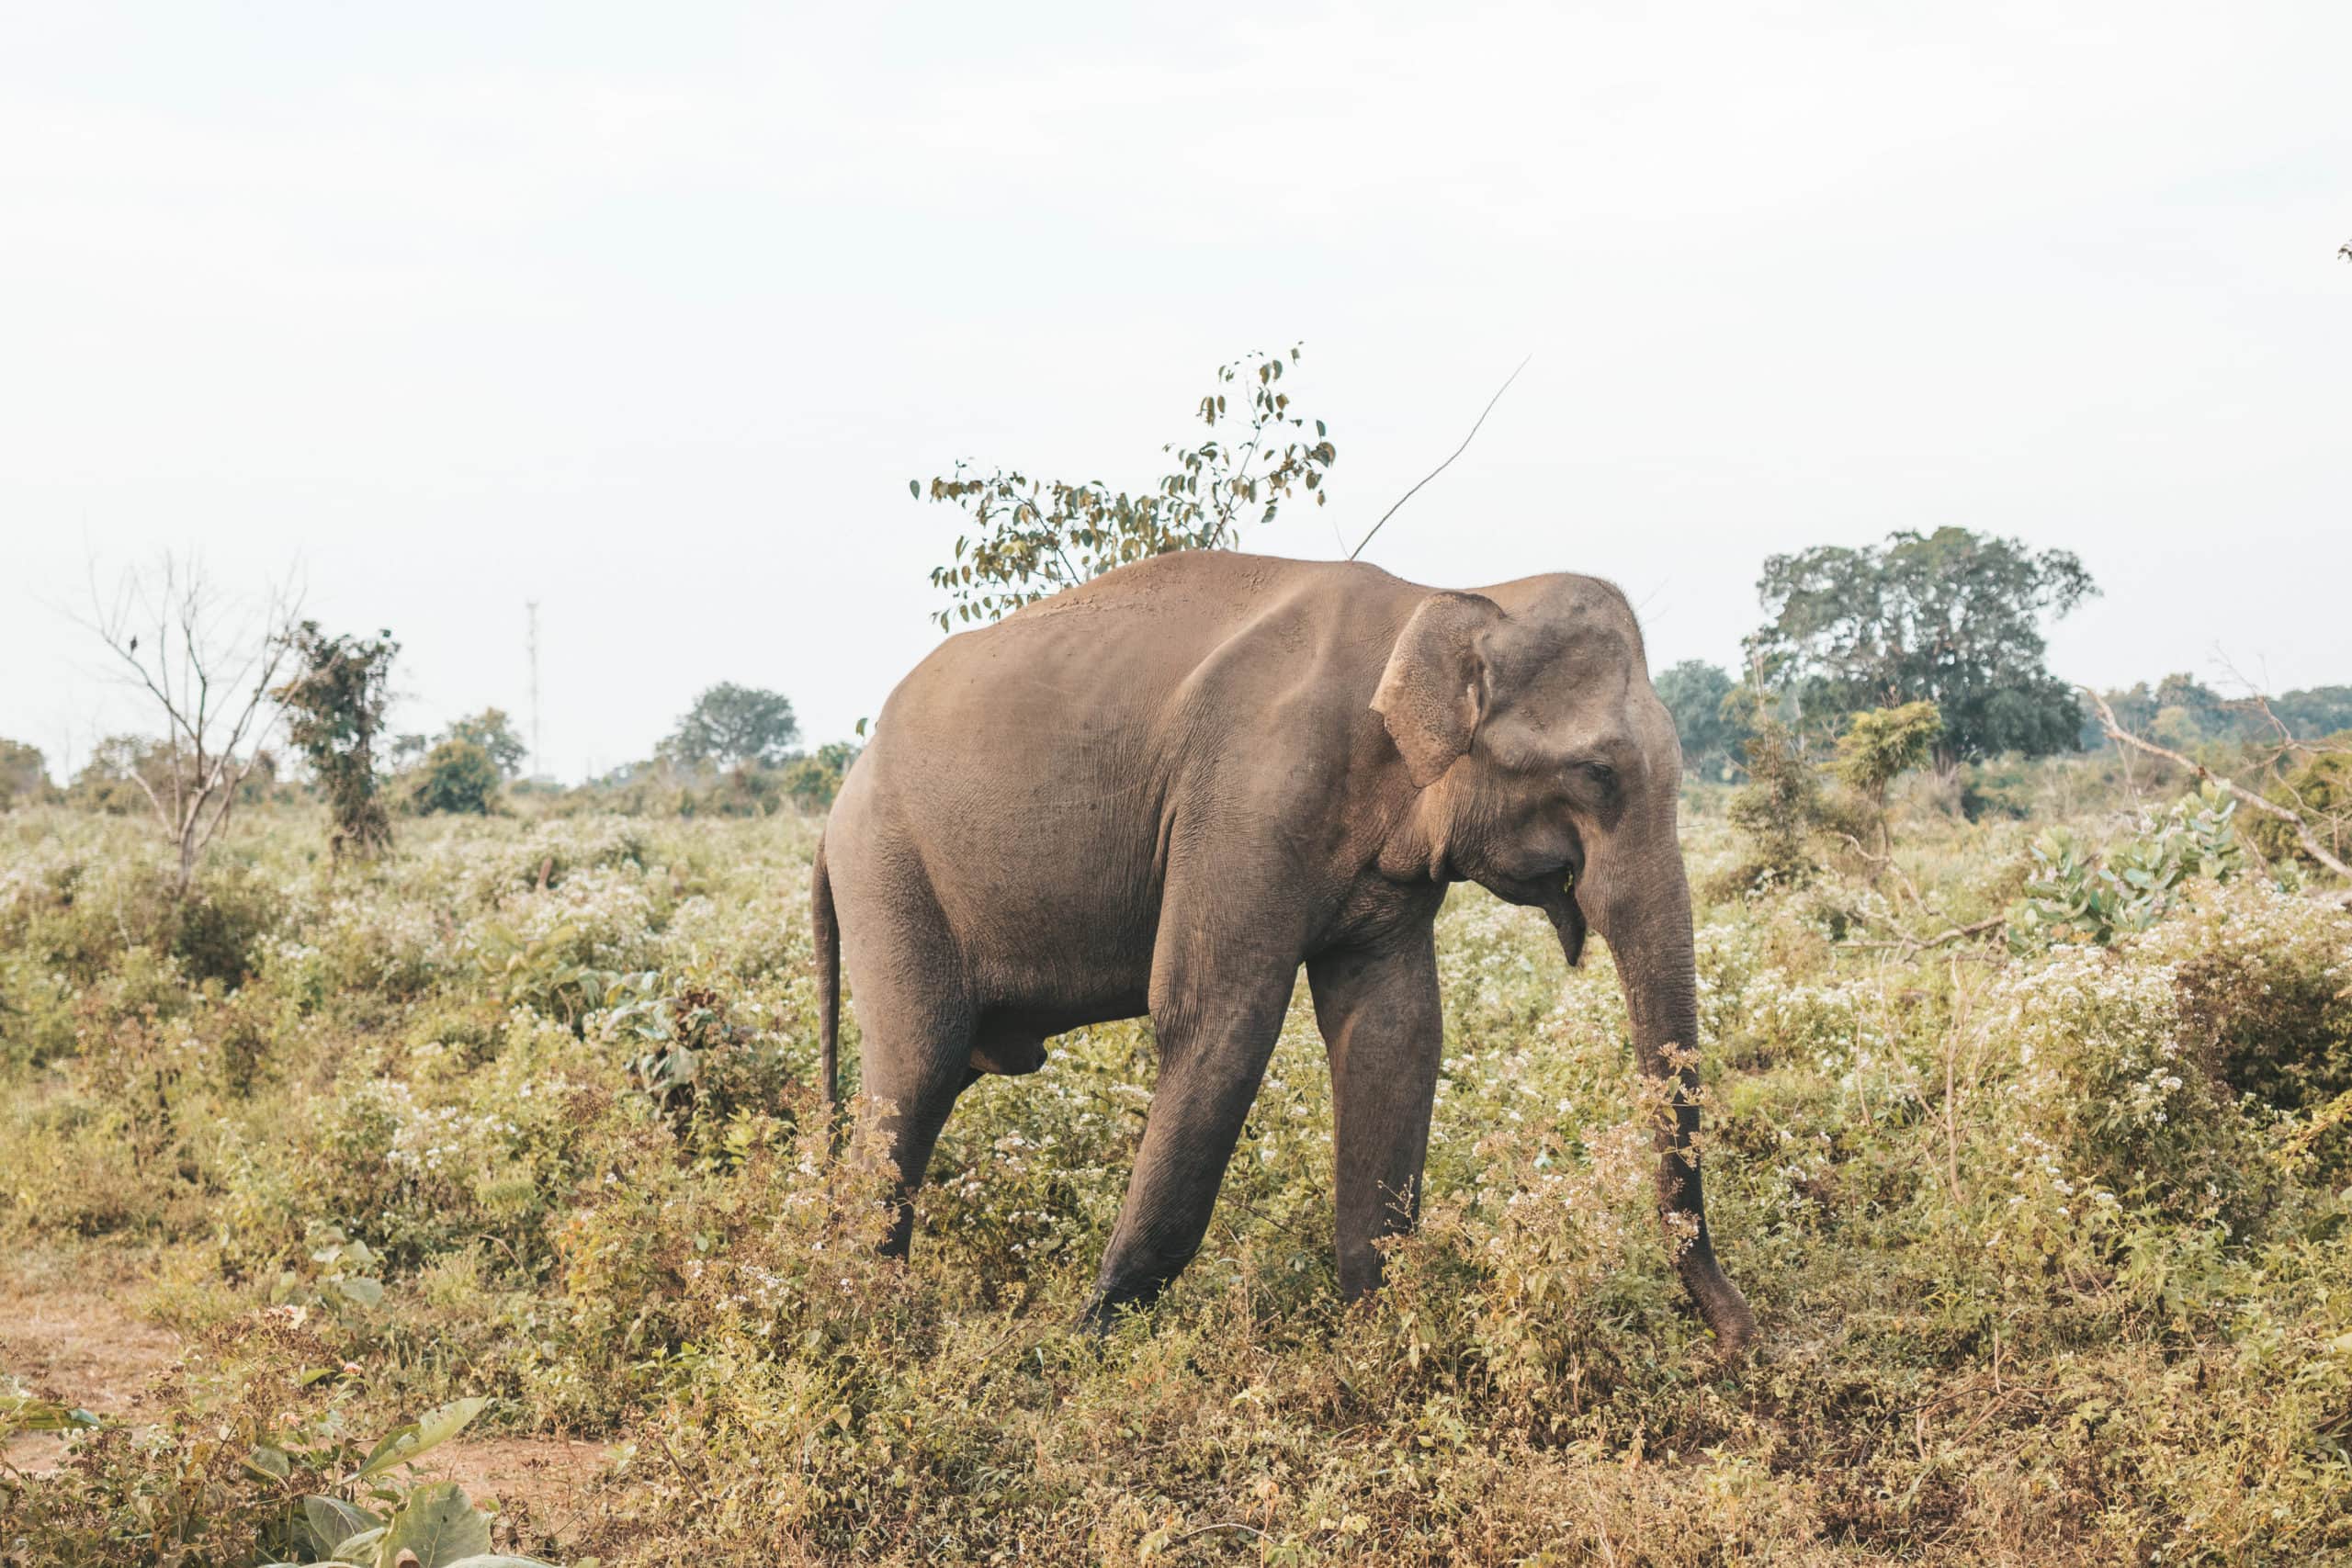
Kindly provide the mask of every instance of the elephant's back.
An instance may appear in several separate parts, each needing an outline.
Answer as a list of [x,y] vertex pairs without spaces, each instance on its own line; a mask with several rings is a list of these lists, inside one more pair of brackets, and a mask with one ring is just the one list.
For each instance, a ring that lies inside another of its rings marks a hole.
[[[950,796],[989,807],[989,780],[1002,772],[1057,774],[1057,787],[1132,786],[1136,770],[1181,728],[1196,742],[1180,710],[1198,691],[1204,671],[1217,671],[1223,700],[1239,711],[1253,704],[1255,681],[1291,690],[1323,677],[1353,638],[1384,650],[1399,615],[1423,592],[1372,567],[1353,563],[1295,561],[1223,551],[1193,551],[1137,562],[1027,606],[999,623],[948,638],[903,680],[886,704],[869,756],[902,785],[936,778]],[[1227,716],[1246,724],[1246,710]]]
[[1418,592],[1374,569],[1200,551],[1138,563],[1033,605],[995,625],[947,639],[894,691],[842,795],[830,833],[881,840],[848,855],[914,864],[954,929],[1041,933],[1075,949],[1149,949],[1170,818],[1224,757],[1272,754],[1310,741],[1295,723],[1298,707],[1317,704],[1336,661],[1351,665],[1347,690],[1329,693],[1334,712],[1362,709],[1393,627]]

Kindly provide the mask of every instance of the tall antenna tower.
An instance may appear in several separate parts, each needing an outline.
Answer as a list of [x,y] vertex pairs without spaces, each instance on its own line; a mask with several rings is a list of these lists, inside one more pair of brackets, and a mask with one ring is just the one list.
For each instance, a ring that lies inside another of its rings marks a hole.
[[538,662],[538,601],[527,601],[528,626],[526,644],[529,666],[529,686],[532,773],[534,778],[543,775],[546,770],[540,748],[540,716]]

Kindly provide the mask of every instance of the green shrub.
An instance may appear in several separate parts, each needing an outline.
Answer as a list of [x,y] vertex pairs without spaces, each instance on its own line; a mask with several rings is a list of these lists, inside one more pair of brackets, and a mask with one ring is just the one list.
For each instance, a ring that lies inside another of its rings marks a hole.
[[1808,841],[1821,817],[1821,794],[1816,772],[1797,732],[1768,714],[1760,712],[1743,747],[1748,779],[1733,795],[1727,813],[1732,822],[1746,837],[1749,853],[1732,876],[1731,886],[1747,888],[1800,886],[1813,876],[1820,865]]
[[481,815],[491,812],[503,780],[496,761],[484,747],[466,739],[447,739],[436,743],[408,782],[408,804],[418,814],[447,813]]
[[2311,897],[2285,893],[2259,878],[2239,879],[2177,918],[2155,926],[2136,942],[2136,951],[2174,969],[2180,987],[2184,1021],[2221,1082],[2281,1111],[2312,1111],[2352,1090],[2352,914]]
[[2184,899],[2189,879],[2200,876],[2222,883],[2241,874],[2245,863],[2234,832],[2235,800],[2210,784],[2176,803],[2165,818],[2143,824],[2143,832],[2112,844],[2102,857],[2066,828],[2053,828],[2038,838],[2030,848],[2034,869],[2024,886],[2024,897],[2008,910],[2007,931],[2013,949],[2025,953],[2056,942],[2112,943],[2121,932],[2146,931]]
[[[2339,862],[2352,856],[2352,732],[2330,737],[2323,745],[2335,748],[2308,754],[2267,792],[2267,799],[2298,814]],[[2248,825],[2259,852],[2268,860],[2300,863],[2316,869],[2318,864],[2304,849],[2292,824],[2266,814],[2254,818]]]

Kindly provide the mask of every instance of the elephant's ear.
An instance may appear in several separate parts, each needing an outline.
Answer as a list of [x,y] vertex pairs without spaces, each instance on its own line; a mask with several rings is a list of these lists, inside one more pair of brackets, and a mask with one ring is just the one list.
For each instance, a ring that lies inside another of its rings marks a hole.
[[1503,618],[1499,607],[1483,596],[1448,592],[1433,593],[1421,601],[1398,636],[1372,703],[1402,755],[1417,787],[1428,787],[1468,750],[1486,706],[1486,665],[1479,648],[1482,635]]

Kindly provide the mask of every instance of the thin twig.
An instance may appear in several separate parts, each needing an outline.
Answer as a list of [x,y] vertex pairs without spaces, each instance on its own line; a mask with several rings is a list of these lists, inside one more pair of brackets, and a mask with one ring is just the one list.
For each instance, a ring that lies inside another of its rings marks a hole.
[[[1845,840],[1862,860],[1875,868],[1883,867],[1892,872],[1897,882],[1914,904],[1924,911],[1926,905],[1916,886],[1900,866],[1893,850],[1890,834],[1884,837],[1883,852],[1874,853],[1866,848],[1854,834],[1836,829],[1836,836]],[[1881,831],[1885,832],[1883,820]]]
[[1955,1012],[1947,1034],[1944,1052],[1944,1094],[1943,1115],[1947,1135],[1947,1170],[1952,1203],[1964,1208],[1966,1200],[1960,1175],[1958,1158],[1960,1138],[1957,1128],[1957,1077],[1955,1061],[1968,1016],[1969,995],[1962,988],[1956,953],[1951,970]]
[[1510,374],[1497,390],[1461,445],[1452,454],[1408,491],[1382,516],[1346,558],[1351,561],[1357,558],[1389,519],[1416,493],[1453,462],[1468,446],[1501,397],[1532,359],[1532,352]]
[[1872,950],[1900,950],[1907,952],[1926,951],[1956,941],[1987,932],[2006,923],[2007,915],[2000,915],[1966,926],[1955,927],[1928,938],[1915,938],[1905,935],[1889,942],[1848,942],[1838,944],[1844,948]]
[[1599,1494],[1588,1476],[1579,1471],[1577,1477],[1585,1489],[1593,1505],[1592,1525],[1598,1543],[1600,1548],[1605,1568],[1616,1568],[1617,1560],[1611,1537],[1600,1517],[1602,1506]]

